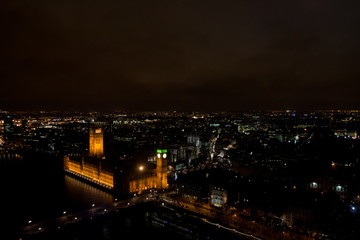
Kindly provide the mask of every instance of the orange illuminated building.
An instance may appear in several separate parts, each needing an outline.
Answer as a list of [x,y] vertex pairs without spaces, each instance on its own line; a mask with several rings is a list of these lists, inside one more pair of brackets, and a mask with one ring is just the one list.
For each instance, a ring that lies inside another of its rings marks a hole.
[[103,132],[101,128],[90,128],[89,131],[89,155],[92,157],[103,157],[104,153],[103,142]]
[[76,175],[101,186],[111,189],[114,187],[114,180],[112,171],[108,170],[102,169],[101,165],[101,161],[102,160],[91,163],[88,158],[86,162],[84,159],[84,155],[81,159],[70,159],[67,155],[64,159],[64,169],[68,172]]
[[115,193],[120,194],[136,193],[150,189],[162,189],[167,188],[167,150],[159,149],[157,151],[157,158],[156,165],[149,163],[145,163],[141,164],[134,161],[123,161],[109,168],[104,153],[103,134],[103,130],[99,127],[89,128],[89,154],[81,157],[70,158],[69,156],[64,157],[64,168],[66,172],[103,187],[110,189]]
[[119,174],[120,178],[119,184],[118,188],[120,192],[124,193],[128,192],[130,193],[139,192],[150,189],[164,189],[168,187],[167,178],[167,150],[163,149],[157,149],[157,156],[156,167],[152,164],[148,164],[140,165],[136,163],[127,165],[126,170],[123,175]]

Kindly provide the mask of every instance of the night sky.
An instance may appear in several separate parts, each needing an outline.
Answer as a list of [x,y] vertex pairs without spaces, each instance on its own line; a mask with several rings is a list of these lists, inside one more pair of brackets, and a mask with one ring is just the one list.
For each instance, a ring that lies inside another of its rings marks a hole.
[[281,1],[261,0],[188,0],[128,0],[2,0],[0,8],[0,80],[0,109],[13,110],[96,110],[100,111],[117,110],[237,111],[257,109],[296,109],[300,110],[350,108],[360,108],[360,0],[341,1],[337,0],[287,0]]

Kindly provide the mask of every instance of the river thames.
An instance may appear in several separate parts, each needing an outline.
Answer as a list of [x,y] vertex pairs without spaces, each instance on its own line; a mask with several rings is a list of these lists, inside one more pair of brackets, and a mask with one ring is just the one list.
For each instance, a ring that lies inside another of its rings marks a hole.
[[21,158],[8,157],[3,155],[0,159],[0,179],[2,192],[0,200],[2,212],[2,218],[6,220],[6,224],[2,226],[3,232],[10,234],[14,233],[20,228],[29,224],[29,222],[34,223],[57,217],[65,212],[69,213],[84,210],[90,208],[92,204],[99,206],[111,203],[114,199],[112,195],[64,174],[61,160],[51,155],[31,153],[32,154],[26,154]]

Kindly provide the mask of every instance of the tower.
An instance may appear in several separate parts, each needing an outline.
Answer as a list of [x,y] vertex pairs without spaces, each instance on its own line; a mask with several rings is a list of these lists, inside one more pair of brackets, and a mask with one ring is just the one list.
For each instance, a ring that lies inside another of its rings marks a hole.
[[103,142],[103,132],[101,128],[99,127],[93,127],[89,128],[89,155],[92,157],[101,157],[104,155]]
[[156,183],[156,188],[162,189],[167,188],[167,150],[165,149],[158,149],[157,152],[157,157],[156,176],[157,176]]

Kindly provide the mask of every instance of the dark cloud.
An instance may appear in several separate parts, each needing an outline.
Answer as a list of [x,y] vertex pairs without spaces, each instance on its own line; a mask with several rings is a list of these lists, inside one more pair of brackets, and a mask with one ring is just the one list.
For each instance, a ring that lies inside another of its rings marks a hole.
[[359,108],[360,102],[356,91],[359,87],[359,64],[360,16],[357,11],[359,3],[355,1],[340,2],[335,0],[323,1],[173,1],[97,1],[93,0],[53,1],[43,1],[7,0],[0,9],[1,44],[0,71],[1,85],[0,108],[19,110],[35,109],[106,110],[117,109],[140,110],[235,110],[285,108],[312,109],[317,108]]

